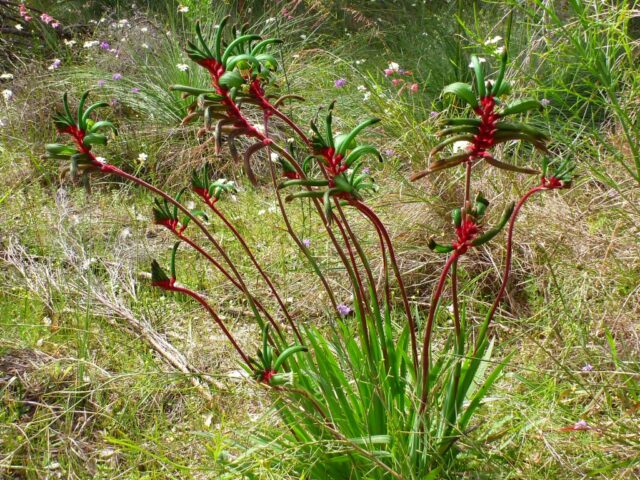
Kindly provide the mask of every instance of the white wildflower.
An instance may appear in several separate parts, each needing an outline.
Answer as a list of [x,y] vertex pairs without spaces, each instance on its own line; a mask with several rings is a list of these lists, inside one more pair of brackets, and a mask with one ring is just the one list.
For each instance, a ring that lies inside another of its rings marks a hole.
[[185,64],[177,64],[176,66],[180,71],[184,72],[188,70],[189,70],[189,65]]
[[[478,62],[481,63],[485,63],[486,61],[486,59],[481,57],[478,57]],[[473,68],[473,63],[470,63],[469,66],[471,68]]]
[[50,317],[48,316],[44,316],[42,320],[44,325],[46,326],[50,326],[52,323],[52,321]]
[[143,163],[147,160],[148,156],[146,153],[139,153],[138,158],[138,160],[142,163]]
[[20,24],[16,24],[15,29],[19,31],[22,31],[23,30],[23,26]]
[[4,97],[5,101],[10,101],[13,97],[14,95],[12,91],[8,89],[6,89],[2,91],[2,96]]
[[130,228],[129,227],[125,227],[120,233],[119,235],[119,239],[122,241],[123,241],[133,236]]
[[148,28],[147,27],[144,27],[140,28],[140,30],[142,33],[146,33],[148,32]]
[[265,23],[268,24],[272,23],[276,21],[276,18],[275,17],[271,17],[267,19],[266,19]]
[[278,162],[279,155],[277,153],[273,152],[271,152],[270,157],[272,162]]
[[8,126],[8,119],[4,118],[0,118],[0,128],[6,128],[4,127]]
[[4,74],[0,75],[0,79],[5,80],[12,80],[14,77],[14,75],[10,73],[2,73]]
[[145,43],[144,43],[140,45],[142,46],[141,47],[145,49],[149,49],[149,45]]
[[388,67],[389,69],[395,71],[393,72],[397,72],[400,68],[399,64],[395,62],[391,62]]
[[471,143],[467,141],[458,141],[453,143],[453,153],[464,152],[470,145],[471,147]]
[[358,91],[362,92],[366,92],[368,90],[366,86],[364,85],[359,85],[357,88]]
[[95,40],[91,41],[88,41],[84,42],[83,47],[86,48],[92,48],[97,46],[101,43],[99,41]]
[[488,45],[496,44],[502,40],[502,37],[500,36],[496,36],[486,41],[485,44]]
[[368,101],[369,100],[371,96],[371,92],[368,91],[364,93],[363,98],[364,101]]
[[179,5],[177,10],[179,14],[180,13],[185,13],[189,12],[189,6]]
[[71,47],[73,46],[77,43],[76,40],[70,40],[64,39],[64,42],[65,46]]

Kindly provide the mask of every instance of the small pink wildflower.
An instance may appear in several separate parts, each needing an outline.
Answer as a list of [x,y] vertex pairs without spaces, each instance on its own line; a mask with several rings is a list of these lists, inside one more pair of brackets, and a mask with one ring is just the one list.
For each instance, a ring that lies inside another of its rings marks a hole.
[[589,372],[593,371],[593,366],[590,364],[586,364],[586,365],[582,367],[581,371],[587,373],[585,372]]
[[540,101],[540,104],[544,107],[548,107],[551,103],[551,101],[545,98]]
[[302,242],[305,247],[309,248],[311,244],[311,240],[309,239],[303,239]]
[[19,12],[20,16],[25,20],[23,21],[29,22],[32,18],[32,17],[28,15],[28,12],[26,7],[24,3],[23,3],[19,5]]
[[396,78],[392,79],[392,84],[397,87],[398,86],[404,81],[401,79],[394,79]]
[[573,427],[574,430],[582,430],[580,431],[588,430],[591,428],[585,420],[581,420],[577,422],[576,422]]
[[342,88],[347,84],[347,80],[343,78],[341,78],[334,81],[334,84],[336,88]]
[[121,80],[123,77],[123,75],[119,73],[114,73],[112,77],[112,79],[118,81],[116,80]]
[[387,68],[388,69],[384,69],[384,73],[386,77],[393,75],[394,71],[393,69]]
[[131,88],[131,93],[138,93],[140,92],[140,88],[136,87],[132,87],[134,88]]
[[412,83],[410,87],[410,91],[413,93],[417,93],[419,90],[419,84],[417,83]]
[[46,13],[42,13],[40,16],[40,18],[44,23],[48,25],[52,23],[55,19],[51,16]]

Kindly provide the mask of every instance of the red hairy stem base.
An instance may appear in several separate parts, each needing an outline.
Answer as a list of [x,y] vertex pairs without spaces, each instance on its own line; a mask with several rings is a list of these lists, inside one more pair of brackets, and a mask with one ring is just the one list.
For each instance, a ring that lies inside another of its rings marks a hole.
[[391,265],[401,293],[404,308],[409,324],[412,352],[415,368],[417,369],[418,364],[416,326],[414,321],[405,287],[400,272],[397,262],[393,245],[384,225],[377,215],[368,207],[360,201],[351,201],[351,204],[357,208],[361,213],[371,221],[374,226],[383,237],[387,245]]

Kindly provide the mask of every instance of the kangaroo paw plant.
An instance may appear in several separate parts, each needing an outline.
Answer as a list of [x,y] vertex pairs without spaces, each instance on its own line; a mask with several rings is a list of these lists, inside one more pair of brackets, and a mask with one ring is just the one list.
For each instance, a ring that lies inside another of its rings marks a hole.
[[[365,162],[383,160],[377,148],[358,139],[377,125],[378,119],[365,120],[344,136],[333,132],[334,103],[330,104],[322,127],[311,121],[312,136],[279,109],[285,101],[303,99],[278,93],[279,65],[272,50],[279,42],[233,28],[229,31],[226,17],[209,37],[197,26],[195,42],[187,45],[188,56],[211,75],[210,89],[177,84],[170,87],[193,100],[183,125],[202,120],[198,135],[212,135],[218,155],[226,141],[231,155],[255,185],[259,180],[252,168],[252,157],[261,150],[266,153],[269,177],[286,229],[318,280],[318,288],[326,293],[328,315],[333,317],[328,328],[320,329],[293,315],[274,281],[254,255],[251,247],[226,213],[225,195],[236,192],[235,183],[215,176],[215,159],[193,172],[190,186],[172,195],[94,155],[93,148],[107,144],[107,133],[117,134],[113,123],[90,118],[105,103],[97,102],[85,109],[88,93],[82,95],[76,114],[72,114],[66,94],[55,124],[60,134],[70,136],[73,143],[46,145],[49,158],[68,162],[70,173],[87,179],[92,172],[113,175],[135,183],[156,196],[152,209],[154,222],[169,230],[177,240],[171,252],[169,274],[154,260],[151,266],[153,287],[189,297],[201,305],[238,355],[238,360],[255,383],[269,389],[284,432],[263,432],[242,445],[272,450],[272,467],[295,472],[296,477],[341,479],[360,478],[435,478],[456,456],[461,439],[468,435],[471,418],[508,359],[486,368],[494,346],[487,332],[505,290],[510,270],[514,222],[525,201],[537,192],[569,187],[573,167],[569,161],[543,161],[541,182],[515,203],[509,204],[497,221],[487,221],[489,201],[479,192],[471,202],[472,170],[480,163],[525,174],[536,172],[495,158],[496,145],[519,140],[546,154],[547,135],[528,125],[505,120],[540,106],[531,100],[503,103],[511,88],[505,79],[506,55],[495,81],[486,81],[481,63],[473,57],[477,86],[456,83],[444,89],[469,105],[475,117],[446,119],[441,135],[447,139],[434,148],[432,165],[414,178],[460,165],[466,168],[465,198],[452,213],[455,236],[450,242],[430,240],[433,251],[448,255],[425,318],[409,301],[393,245],[383,222],[367,204],[367,197],[378,189]],[[245,301],[259,334],[257,356],[250,357],[206,296],[176,281],[177,248],[184,243],[220,273]],[[458,300],[457,271],[460,257],[495,238],[507,227],[507,246],[502,286],[474,337],[468,315]],[[326,280],[326,269],[300,237],[286,212],[294,200],[309,203],[347,279],[353,307],[345,305],[343,289],[337,290]],[[209,227],[216,222],[233,235],[268,293],[261,298]],[[437,359],[433,359],[431,343],[446,280],[450,279],[455,332],[445,343]],[[376,257],[382,270],[382,283],[351,225],[354,215],[365,219],[378,241]],[[250,455],[240,455],[228,466],[234,475],[251,473]],[[467,141],[465,151],[443,159],[439,156],[451,143]],[[237,140],[251,141],[243,156],[238,155]],[[202,208],[186,208],[186,198],[198,201]],[[296,137],[282,146],[278,138]],[[397,306],[393,290],[400,292]],[[259,125],[249,119],[261,118]]]

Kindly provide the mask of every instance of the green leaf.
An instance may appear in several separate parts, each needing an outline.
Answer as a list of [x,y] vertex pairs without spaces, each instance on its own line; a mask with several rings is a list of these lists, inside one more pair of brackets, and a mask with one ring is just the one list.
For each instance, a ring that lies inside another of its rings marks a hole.
[[229,90],[229,89],[234,88],[238,88],[246,82],[239,72],[235,71],[227,71],[220,77],[219,82],[220,86],[221,86]]
[[283,41],[279,39],[273,38],[269,38],[271,39],[266,39],[262,41],[255,45],[251,51],[251,55],[257,56],[258,55],[262,53],[266,48],[269,44],[283,43]]
[[359,133],[366,128],[380,122],[380,119],[374,118],[365,121],[355,127],[352,131],[347,134],[347,136],[338,143],[336,143],[336,153],[344,155],[351,144]]
[[522,113],[527,111],[536,109],[541,111],[542,105],[539,101],[531,99],[520,99],[522,100],[517,100],[507,105],[500,113],[501,116]]
[[484,77],[484,73],[482,64],[477,56],[473,55],[471,58],[471,62],[473,69],[475,73],[478,95],[483,99],[486,95],[486,89]]
[[443,90],[443,94],[452,94],[456,96],[470,105],[475,110],[478,106],[478,102],[472,88],[469,84],[461,82],[456,82],[447,86]]
[[233,52],[236,47],[240,46],[244,43],[249,41],[258,40],[262,37],[258,36],[260,35],[251,34],[247,35],[244,35],[237,38],[230,43],[226,49],[220,60],[222,64],[226,66],[229,59]]
[[222,49],[221,50],[222,44],[222,38],[223,30],[226,25],[230,19],[230,15],[226,15],[221,21],[217,29],[215,37],[215,56],[216,60],[221,61]]

